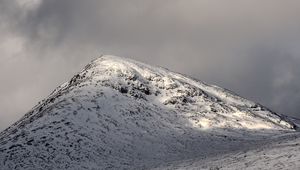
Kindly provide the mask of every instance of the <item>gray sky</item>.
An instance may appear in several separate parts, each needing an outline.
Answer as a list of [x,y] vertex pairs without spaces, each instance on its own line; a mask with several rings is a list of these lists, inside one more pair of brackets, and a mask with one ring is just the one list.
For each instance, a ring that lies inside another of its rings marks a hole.
[[0,88],[0,130],[17,120],[59,85],[68,80],[92,59],[102,54],[109,54],[133,58],[150,64],[163,66],[175,71],[189,75],[199,79],[234,91],[242,96],[261,103],[280,113],[300,117],[300,23],[300,1],[290,0],[230,0],[226,1],[210,0],[114,0],[0,0],[0,75],[1,79]]

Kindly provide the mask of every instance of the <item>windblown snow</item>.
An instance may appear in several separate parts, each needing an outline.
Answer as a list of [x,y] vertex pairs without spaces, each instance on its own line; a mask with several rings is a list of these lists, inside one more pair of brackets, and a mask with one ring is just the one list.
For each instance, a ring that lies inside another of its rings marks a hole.
[[243,148],[254,148],[258,145],[267,143],[271,137],[294,132],[297,126],[287,117],[273,112],[261,105],[243,98],[225,89],[196,80],[160,67],[150,66],[130,59],[106,55],[93,61],[77,74],[68,82],[60,86],[30,111],[20,120],[8,128],[0,134],[0,170],[21,169],[136,169],[166,168],[169,163],[193,159],[209,160],[217,155],[223,155],[239,151]]

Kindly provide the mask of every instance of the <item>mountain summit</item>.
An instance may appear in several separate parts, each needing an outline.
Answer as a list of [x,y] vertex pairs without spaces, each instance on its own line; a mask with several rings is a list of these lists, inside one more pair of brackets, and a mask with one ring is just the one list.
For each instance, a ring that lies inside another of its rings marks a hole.
[[167,162],[210,155],[228,151],[238,147],[242,147],[248,143],[255,143],[258,138],[282,131],[292,131],[297,127],[287,118],[273,112],[259,104],[240,97],[225,89],[196,80],[160,67],[150,66],[134,60],[113,56],[105,55],[89,63],[82,71],[74,76],[71,80],[55,89],[50,95],[31,110],[21,119],[0,134],[0,169],[147,169]]

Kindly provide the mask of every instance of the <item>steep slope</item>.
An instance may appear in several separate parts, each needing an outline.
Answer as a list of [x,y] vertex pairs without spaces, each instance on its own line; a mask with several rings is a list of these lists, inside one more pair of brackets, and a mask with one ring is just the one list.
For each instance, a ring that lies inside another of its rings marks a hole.
[[286,118],[273,112],[258,104],[240,97],[227,90],[195,80],[159,67],[153,67],[133,60],[112,56],[102,56],[89,64],[68,82],[59,87],[49,96],[29,112],[20,120],[0,134],[0,168],[5,169],[113,169],[134,169],[149,168],[170,161],[199,157],[228,151],[256,143],[269,135],[283,131],[293,130],[297,127]]

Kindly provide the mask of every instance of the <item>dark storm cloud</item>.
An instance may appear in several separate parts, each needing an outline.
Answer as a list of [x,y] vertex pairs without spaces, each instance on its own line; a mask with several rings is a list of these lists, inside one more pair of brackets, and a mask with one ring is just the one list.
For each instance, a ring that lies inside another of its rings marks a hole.
[[286,114],[299,115],[299,81],[300,47],[300,23],[298,19],[300,15],[300,2],[272,0],[261,1],[257,0],[246,1],[232,0],[228,1],[196,0],[185,1],[177,0],[167,0],[163,1],[153,0],[124,0],[120,1],[109,0],[0,0],[0,26],[1,36],[0,50],[1,54],[0,63],[0,76],[5,78],[1,84],[0,109],[3,128],[20,116],[57,86],[66,80],[93,58],[104,53],[134,58],[151,64],[164,66],[176,71],[191,75],[196,78],[228,88],[246,97],[266,105],[276,111]]
[[300,80],[298,75],[300,74],[300,69],[298,68],[300,61],[298,57],[296,57],[284,49],[279,48],[257,47],[252,51],[247,53],[248,56],[239,68],[233,69],[230,73],[234,78],[230,79],[230,81],[227,81],[227,87],[235,88],[237,92],[244,95],[244,96],[260,102],[281,113],[293,115],[299,117],[299,112],[300,108],[299,104],[300,86]]

